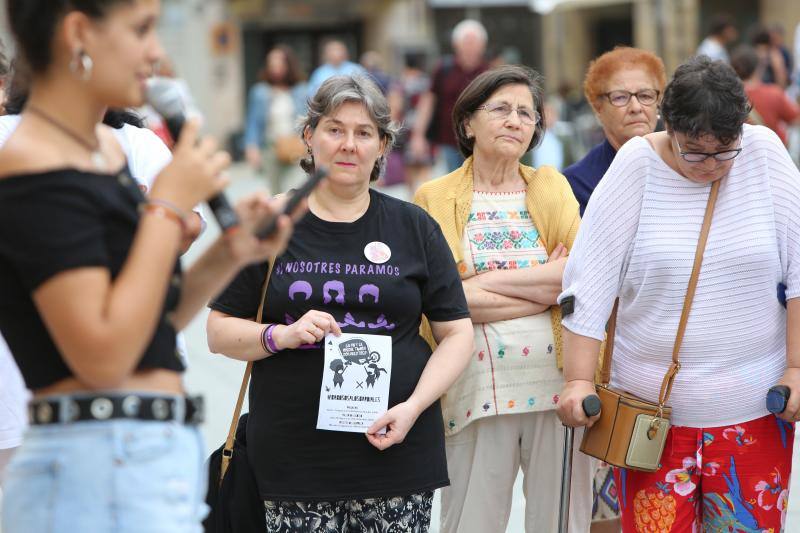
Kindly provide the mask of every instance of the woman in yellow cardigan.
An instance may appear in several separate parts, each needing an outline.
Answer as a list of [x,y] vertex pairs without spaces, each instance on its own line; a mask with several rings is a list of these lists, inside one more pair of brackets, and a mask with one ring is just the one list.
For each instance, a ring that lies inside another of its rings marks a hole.
[[[454,108],[453,119],[460,150],[468,160],[456,171],[421,186],[414,200],[440,224],[458,266],[474,325],[475,351],[467,369],[442,400],[450,487],[443,490],[441,528],[443,533],[504,532],[511,507],[512,486],[521,466],[526,498],[526,531],[556,531],[563,431],[554,410],[563,382],[560,366],[560,309],[554,304],[560,291],[565,260],[579,226],[579,207],[564,176],[549,166],[535,169],[520,164],[518,159],[540,141],[546,128],[542,122],[543,93],[538,73],[522,66],[503,66],[480,75],[463,91]],[[588,457],[575,455],[570,531],[589,531],[592,471]]]

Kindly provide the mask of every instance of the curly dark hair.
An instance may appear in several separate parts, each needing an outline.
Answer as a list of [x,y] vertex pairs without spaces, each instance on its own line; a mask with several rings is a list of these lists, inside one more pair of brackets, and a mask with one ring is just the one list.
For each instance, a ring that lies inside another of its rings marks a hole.
[[528,67],[520,65],[503,65],[485,72],[476,77],[464,90],[458,98],[453,108],[452,119],[459,150],[466,157],[472,156],[475,139],[468,136],[465,127],[467,121],[497,90],[508,85],[526,85],[531,93],[535,110],[540,118],[536,124],[533,136],[526,152],[537,146],[545,134],[544,113],[544,92],[542,86],[542,77],[535,71]]
[[712,136],[723,144],[730,144],[741,135],[743,125],[750,111],[750,105],[741,80],[731,66],[722,61],[713,61],[704,55],[691,59],[679,66],[665,90],[661,106],[661,113],[668,131],[679,132],[694,139],[708,135]]

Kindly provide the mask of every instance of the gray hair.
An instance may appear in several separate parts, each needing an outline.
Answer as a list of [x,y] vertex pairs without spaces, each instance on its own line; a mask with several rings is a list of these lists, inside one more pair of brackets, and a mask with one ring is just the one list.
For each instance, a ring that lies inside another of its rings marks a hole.
[[[300,119],[300,128],[303,133],[307,127],[313,131],[324,117],[329,116],[340,108],[344,103],[353,102],[362,104],[370,118],[377,126],[380,139],[386,143],[383,154],[378,158],[370,175],[370,181],[374,181],[379,178],[385,166],[386,157],[395,141],[398,133],[398,127],[392,122],[389,104],[387,100],[375,83],[367,77],[356,75],[354,76],[334,76],[325,81],[308,102],[307,114]],[[300,161],[300,165],[307,172],[313,172],[315,168],[313,155],[309,155]]]
[[451,42],[454,43],[461,41],[467,33],[475,33],[484,43],[488,43],[488,34],[484,26],[479,21],[472,19],[465,19],[457,24],[452,31]]

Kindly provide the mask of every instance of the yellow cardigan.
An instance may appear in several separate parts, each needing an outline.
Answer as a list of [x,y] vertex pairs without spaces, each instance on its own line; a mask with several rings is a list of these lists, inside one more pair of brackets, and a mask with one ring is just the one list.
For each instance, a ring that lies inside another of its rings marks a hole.
[[[553,168],[547,166],[536,169],[520,164],[519,173],[527,185],[526,206],[549,255],[560,241],[570,250],[580,223],[579,206],[565,177]],[[462,240],[471,208],[473,192],[473,158],[469,157],[460,168],[444,176],[426,183],[419,188],[413,200],[439,223],[456,262],[460,275],[466,271],[462,250]],[[562,367],[561,313],[559,306],[553,305],[551,314],[558,366]],[[423,336],[432,343],[428,323],[423,323]]]

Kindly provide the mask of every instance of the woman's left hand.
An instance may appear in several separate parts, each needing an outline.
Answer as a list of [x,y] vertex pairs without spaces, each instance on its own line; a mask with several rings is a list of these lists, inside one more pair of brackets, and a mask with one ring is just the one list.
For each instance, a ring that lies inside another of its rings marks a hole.
[[[398,404],[390,409],[375,421],[366,433],[367,440],[375,447],[380,450],[384,450],[395,444],[402,443],[421,412],[411,402],[406,401]],[[386,433],[382,434],[377,434],[382,428],[386,428]]]
[[[240,227],[236,230],[225,236],[233,260],[242,266],[267,259],[272,256],[280,255],[285,249],[288,244],[293,228],[292,220],[286,215],[281,215],[286,199],[274,199],[263,193],[256,193],[248,196],[236,203],[236,211],[240,219]],[[273,216],[278,216],[277,230],[267,239],[261,240],[255,236],[256,231]],[[295,220],[306,212],[305,200],[294,212]]]
[[790,390],[790,396],[787,402],[786,408],[778,417],[788,422],[797,422],[800,418],[800,368],[792,367],[788,367],[785,371],[783,376],[777,385],[786,385]]

